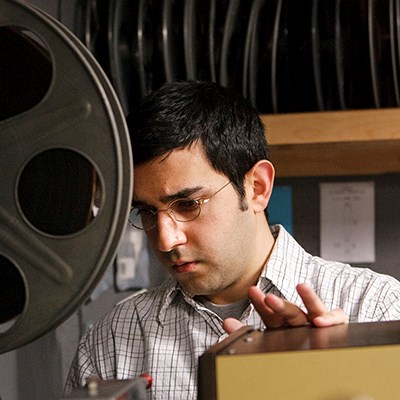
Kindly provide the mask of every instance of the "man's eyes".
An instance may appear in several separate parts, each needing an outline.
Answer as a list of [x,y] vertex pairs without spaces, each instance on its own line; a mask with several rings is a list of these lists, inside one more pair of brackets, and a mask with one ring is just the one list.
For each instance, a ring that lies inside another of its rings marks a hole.
[[148,207],[143,207],[139,208],[135,208],[136,214],[140,216],[142,215],[151,214],[155,214],[156,212],[156,210]]
[[176,201],[173,205],[173,209],[174,208],[179,211],[180,210],[190,210],[194,209],[198,207],[198,203],[196,200],[192,199],[184,199]]
[[[169,208],[176,212],[185,211],[189,211],[197,209],[199,206],[199,201],[194,199],[186,198],[184,199],[180,199],[176,200],[170,204]],[[154,207],[134,207],[134,210],[137,216],[142,216],[150,214],[156,214],[158,210]]]

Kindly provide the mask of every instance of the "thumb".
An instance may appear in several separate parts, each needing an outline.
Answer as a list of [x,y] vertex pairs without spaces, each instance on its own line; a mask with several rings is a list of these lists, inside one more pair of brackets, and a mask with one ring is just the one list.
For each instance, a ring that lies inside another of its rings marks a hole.
[[230,334],[241,328],[241,327],[245,325],[238,320],[234,318],[228,318],[223,321],[223,327],[225,331],[229,334]]

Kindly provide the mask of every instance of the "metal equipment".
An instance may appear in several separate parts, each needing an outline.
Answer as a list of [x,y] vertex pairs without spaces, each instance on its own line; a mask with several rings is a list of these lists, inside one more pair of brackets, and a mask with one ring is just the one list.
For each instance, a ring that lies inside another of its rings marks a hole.
[[346,324],[323,328],[308,326],[262,331],[255,330],[250,327],[245,327],[231,335],[225,340],[209,349],[200,358],[199,381],[199,400],[233,400],[246,398],[254,400],[272,399],[277,400],[302,399],[307,400],[391,400],[399,395],[398,377],[400,370],[400,321]]

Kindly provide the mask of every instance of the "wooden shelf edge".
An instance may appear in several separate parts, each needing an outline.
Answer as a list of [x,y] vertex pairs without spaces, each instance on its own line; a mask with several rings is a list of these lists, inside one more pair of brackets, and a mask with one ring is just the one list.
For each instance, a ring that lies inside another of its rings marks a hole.
[[400,108],[383,109],[318,112],[284,114],[262,115],[261,118],[265,126],[268,142],[272,145],[305,144],[338,143],[349,142],[387,141],[400,140]]
[[400,173],[400,108],[319,112],[285,114],[261,115],[265,127],[267,139],[270,145],[271,153],[271,160],[275,165],[277,177],[322,176],[363,175],[394,173]]
[[308,144],[296,145],[291,144],[285,145],[272,145],[270,149],[271,155],[271,160],[275,167],[277,177],[326,176],[361,175],[372,175],[392,173],[400,173],[400,138],[399,140],[383,141],[357,142],[333,143]]

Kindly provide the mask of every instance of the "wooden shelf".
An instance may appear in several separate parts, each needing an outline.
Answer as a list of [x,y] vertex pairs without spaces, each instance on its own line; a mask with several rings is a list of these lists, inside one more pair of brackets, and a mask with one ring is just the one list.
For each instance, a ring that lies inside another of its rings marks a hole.
[[286,114],[262,115],[262,119],[266,129],[267,138],[270,145],[271,159],[275,166],[277,177],[314,176],[367,175],[400,172],[400,108],[390,109],[384,109]]

